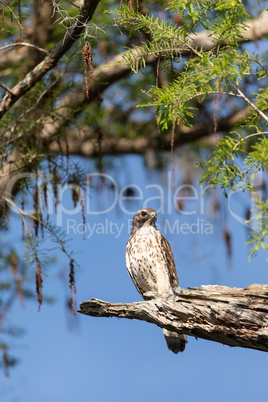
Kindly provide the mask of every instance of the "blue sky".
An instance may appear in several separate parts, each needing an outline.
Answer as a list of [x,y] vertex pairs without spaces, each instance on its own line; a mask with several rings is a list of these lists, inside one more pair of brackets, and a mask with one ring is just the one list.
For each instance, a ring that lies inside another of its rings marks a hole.
[[[168,350],[161,329],[145,322],[112,318],[94,318],[81,315],[74,317],[67,313],[65,305],[68,294],[68,261],[57,249],[48,253],[58,257],[58,261],[44,271],[44,294],[57,298],[53,305],[43,304],[39,313],[37,302],[27,302],[23,309],[17,301],[9,317],[10,321],[26,329],[25,336],[12,341],[12,354],[19,358],[20,364],[10,372],[10,378],[0,378],[0,399],[9,402],[49,401],[155,401],[185,400],[189,402],[204,401],[267,401],[268,396],[266,383],[268,355],[263,352],[229,347],[224,345],[190,337],[184,354],[175,355]],[[92,231],[86,233],[86,241],[79,232],[78,224],[82,222],[81,214],[74,211],[68,193],[64,194],[62,208],[62,228],[70,239],[69,248],[77,253],[76,258],[80,266],[76,271],[76,279],[78,303],[94,297],[111,302],[139,302],[140,297],[127,273],[125,266],[125,246],[129,236],[128,223],[133,213],[148,202],[150,206],[157,209],[162,206],[164,213],[158,212],[158,223],[172,247],[182,287],[216,284],[241,287],[254,283],[267,283],[267,256],[262,251],[248,263],[248,249],[245,245],[247,233],[246,228],[233,218],[227,205],[222,207],[220,220],[212,211],[212,201],[222,194],[213,192],[201,199],[198,185],[184,202],[184,213],[177,213],[171,201],[174,194],[169,182],[171,168],[160,172],[145,170],[142,157],[130,155],[125,157],[105,159],[108,167],[113,161],[114,167],[109,169],[109,173],[118,184],[119,191],[126,185],[135,183],[140,200],[127,201],[122,198],[123,194],[118,192],[118,200],[108,213],[91,215],[112,205],[115,192],[108,190],[97,193],[92,189],[86,219]],[[231,230],[233,251],[232,262],[230,269],[222,236],[222,222]],[[232,199],[231,210],[237,214],[243,216],[246,204],[251,205],[248,196],[239,194]],[[12,216],[10,224],[10,237],[19,250],[22,246],[17,216]],[[176,164],[176,189],[182,183],[184,175],[179,158]],[[97,172],[92,161],[77,158],[88,173]],[[180,233],[167,231],[167,220],[171,226],[176,222]],[[202,234],[201,223],[212,227],[212,234]],[[65,272],[66,282],[58,280],[58,271]],[[115,225],[123,228],[119,236]],[[161,192],[163,204],[156,197]],[[33,281],[31,287],[36,289]]]

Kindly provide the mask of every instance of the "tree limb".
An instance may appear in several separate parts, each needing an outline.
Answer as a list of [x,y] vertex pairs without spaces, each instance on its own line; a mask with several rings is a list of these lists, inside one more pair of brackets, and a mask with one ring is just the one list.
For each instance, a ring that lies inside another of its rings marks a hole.
[[[268,11],[264,10],[255,20],[244,21],[248,28],[241,32],[241,37],[237,38],[237,41],[240,43],[251,41],[256,42],[264,37],[268,32]],[[211,32],[207,30],[203,30],[195,34],[190,35],[191,39],[190,44],[193,48],[201,49],[202,48],[207,51],[212,50],[215,46],[215,41],[213,41],[213,36],[211,36]]]
[[33,44],[25,42],[17,42],[15,43],[14,43],[0,47],[0,51],[1,51],[8,48],[19,47],[17,46],[22,47],[22,46],[34,48],[34,49],[44,53],[46,54],[50,53],[45,49],[41,48]]
[[[84,83],[71,93],[64,97],[58,108],[57,117],[44,122],[41,137],[46,138],[56,135],[60,127],[62,128],[73,110],[77,110],[76,114],[81,113],[86,106],[97,99],[109,86],[130,74],[131,69],[124,60],[128,58],[127,55],[130,51],[128,50],[109,59],[105,64],[98,67],[94,70],[94,80],[89,83],[89,92],[90,96],[87,100],[85,87]],[[263,11],[258,18],[252,21],[246,21],[248,29],[242,33],[241,37],[237,38],[238,42],[256,41],[262,39],[263,35],[268,34],[268,11]],[[195,34],[189,35],[190,39],[189,43],[192,48],[211,50],[216,46],[210,31],[202,31]],[[152,65],[157,62],[158,58],[153,55],[145,57],[146,65]],[[133,53],[140,54],[142,47],[130,50]],[[189,50],[181,50],[181,56],[189,54]]]
[[[18,182],[14,181],[13,183],[12,179],[15,175],[21,172],[24,166],[22,159],[21,161],[20,152],[16,146],[8,157],[6,162],[1,165],[0,172],[0,227],[3,219],[6,220],[7,216],[7,206],[3,198],[3,194],[6,194],[8,196],[15,195],[18,189]],[[13,193],[11,195],[10,191]]]
[[236,346],[260,350],[268,352],[268,285],[253,284],[244,289],[231,287],[207,285],[200,288],[176,289],[176,295],[166,297],[153,294],[145,294],[152,300],[133,303],[111,303],[95,299],[81,303],[79,313],[96,317],[117,317],[143,320],[164,328],[180,333],[217,342],[231,346]]
[[86,23],[91,19],[100,0],[85,0],[81,13],[74,24],[66,33],[64,37],[54,48],[45,59],[41,62],[31,71],[27,74],[25,78],[12,88],[12,93],[7,93],[0,104],[0,118],[9,110],[11,106],[34,86],[47,72],[57,65],[58,62],[65,53],[70,49],[73,44],[80,36],[85,27]]
[[[246,22],[248,29],[242,33],[241,37],[237,38],[238,42],[242,43],[252,41],[250,42],[255,42],[262,39],[266,35],[268,34],[268,11],[263,11],[256,19]],[[210,35],[210,31],[203,30],[194,34],[190,35],[191,38],[190,45],[199,49],[202,48],[206,50],[210,50],[215,47],[215,43]],[[25,58],[27,54],[26,52],[18,54],[17,51],[3,53],[0,57],[0,69],[2,70],[14,62],[15,57],[17,62],[22,62]],[[21,44],[19,43],[7,45],[10,46],[18,46]],[[187,52],[183,53],[184,56]]]
[[[133,153],[134,154],[144,154],[148,149],[152,150],[166,150],[170,152],[171,134],[162,135],[158,135],[156,127],[151,126],[151,130],[147,129],[146,134],[135,139],[126,137],[118,138],[111,136],[104,136],[101,149],[102,155],[125,154]],[[69,154],[88,156],[93,157],[99,155],[99,151],[97,139],[95,133],[88,127],[83,127],[79,129],[77,128],[67,129],[65,138],[61,138],[57,141],[55,140],[49,143],[48,147],[51,152],[67,152],[67,144]],[[181,123],[175,130],[174,142],[174,146],[177,147],[208,137],[214,133],[214,123],[212,122],[196,124],[192,127],[187,127]],[[217,133],[228,132],[239,120],[248,116],[251,110],[247,107],[225,118],[220,119],[217,124]],[[211,140],[210,143],[215,145],[215,141]],[[55,126],[51,126],[51,133]],[[137,125],[137,132],[139,132],[139,125]],[[218,141],[221,137],[218,136],[216,140]],[[45,133],[42,129],[41,133]]]

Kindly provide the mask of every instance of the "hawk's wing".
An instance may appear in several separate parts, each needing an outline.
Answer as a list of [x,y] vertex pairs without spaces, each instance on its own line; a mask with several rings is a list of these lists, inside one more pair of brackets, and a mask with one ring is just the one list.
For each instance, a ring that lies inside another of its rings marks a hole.
[[131,253],[133,245],[132,243],[132,239],[135,234],[132,234],[130,237],[126,247],[126,256],[125,261],[126,259],[126,265],[128,273],[134,284],[140,295],[143,297],[143,295],[148,289],[143,288],[141,284],[137,279],[132,268],[132,265],[130,261],[129,254],[130,253]]
[[173,253],[171,247],[169,243],[161,233],[161,247],[167,266],[170,281],[172,288],[176,287],[179,285],[178,276],[174,259]]
[[[136,279],[136,278],[133,274],[133,272],[131,268],[131,264],[129,260],[129,253],[131,248],[130,243],[130,241],[128,241],[127,245],[126,254],[126,263],[127,271],[135,286],[140,295],[143,297],[143,292],[144,294],[145,290],[141,288],[139,283]],[[132,236],[131,235],[129,240],[130,240]]]

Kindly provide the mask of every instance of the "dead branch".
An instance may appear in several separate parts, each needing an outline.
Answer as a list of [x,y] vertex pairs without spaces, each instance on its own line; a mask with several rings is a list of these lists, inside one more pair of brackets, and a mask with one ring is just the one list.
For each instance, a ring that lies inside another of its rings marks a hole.
[[111,303],[95,299],[81,303],[79,312],[83,314],[98,317],[117,317],[143,320],[164,328],[180,333],[217,342],[231,346],[236,346],[260,350],[268,352],[268,285],[253,284],[244,289],[231,287],[207,285],[200,288],[176,289],[176,295],[166,297],[148,294],[151,300],[134,303]]

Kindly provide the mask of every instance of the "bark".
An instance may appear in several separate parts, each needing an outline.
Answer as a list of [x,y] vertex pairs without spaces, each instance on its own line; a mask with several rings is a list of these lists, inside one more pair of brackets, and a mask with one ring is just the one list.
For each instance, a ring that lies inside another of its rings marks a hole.
[[[101,144],[101,155],[127,154],[145,154],[149,150],[155,150],[170,151],[171,145],[171,134],[159,134],[156,126],[151,125],[147,130],[146,135],[135,139],[127,138],[115,138],[109,137],[104,135]],[[65,131],[65,138],[50,142],[49,149],[52,152],[67,152],[67,144],[69,154],[81,155],[85,156],[94,157],[99,156],[99,143],[95,133],[88,127],[83,127],[79,129],[76,128]],[[176,128],[174,138],[174,146],[177,147],[202,139],[209,145],[214,146],[222,138],[219,135],[209,138],[214,132],[214,122],[212,121],[209,123],[201,123],[189,128],[181,124]],[[217,134],[222,133],[229,132],[234,125],[238,123],[240,119],[247,117],[250,113],[250,109],[247,107],[242,110],[233,114],[226,118],[220,119],[217,124]],[[53,133],[56,126],[47,123],[41,132],[43,135]],[[139,132],[139,123],[137,123],[137,132]],[[45,131],[48,127],[51,131]]]
[[56,16],[52,9],[54,9],[53,4],[51,0],[34,0],[34,13],[32,17],[32,22],[31,31],[32,29],[31,41],[36,45],[40,47],[45,47],[49,40],[52,32],[55,27]]
[[[47,146],[50,152],[65,152],[71,155],[79,155],[91,157],[99,157],[99,144],[95,132],[90,131],[89,127],[84,127],[79,130],[74,128],[67,131],[65,137],[57,140],[49,141],[62,116],[58,116],[55,125],[47,125],[41,130],[39,139],[41,140],[40,153],[44,145],[43,141],[47,142]],[[136,139],[123,138],[117,139],[104,137],[101,144],[101,155],[128,154],[141,154],[150,155],[150,151],[156,151],[160,149],[163,151],[170,151],[171,134],[160,135],[155,131],[150,132],[147,130],[147,135]],[[10,187],[10,191],[6,192],[8,187],[12,183],[12,179],[19,173],[26,171],[30,171],[30,166],[25,166],[19,151],[15,148],[11,155],[8,156],[8,160],[1,166],[0,173],[0,201],[4,193],[7,198],[14,196],[18,189],[16,183]],[[214,124],[212,121],[210,124],[202,123],[189,128],[181,124],[175,132],[174,143],[175,147],[203,138],[209,146],[214,146],[221,138],[221,136],[211,136],[214,132]],[[218,132],[222,132],[230,130],[242,117],[246,117],[250,112],[248,107],[240,111],[227,118],[221,119],[218,123]],[[3,200],[0,204],[0,222],[4,217],[6,220],[8,208]],[[62,109],[63,116],[68,112],[68,107]]]
[[71,47],[80,36],[84,29],[86,24],[90,21],[100,0],[85,0],[81,12],[81,14],[77,19],[75,23],[66,33],[63,39],[57,44],[55,46],[48,56],[31,71],[27,74],[25,78],[21,81],[12,89],[12,93],[7,93],[0,104],[0,118],[10,109],[12,105],[22,97],[26,93],[50,70],[57,65],[58,62],[61,58]]
[[[268,11],[263,11],[258,18],[251,21],[247,21],[246,24],[249,28],[241,35],[243,36],[237,39],[239,43],[249,42],[247,41],[256,42],[264,38],[268,33]],[[214,48],[215,44],[212,40],[212,38],[209,31],[204,30],[190,36],[191,40],[189,43],[193,48],[199,49],[203,48],[206,50],[210,50]],[[27,54],[27,49],[22,48],[20,53],[18,53],[18,49],[14,49],[13,51],[5,52],[0,55],[0,77],[2,72],[5,68],[9,68],[9,65],[13,63],[15,58],[16,63],[22,62],[25,58]],[[181,55],[186,55],[190,51],[184,51]]]
[[130,304],[105,302],[97,299],[93,299],[81,303],[79,312],[86,315],[97,317],[117,317],[143,320],[175,332],[209,340],[228,345],[255,349],[268,352],[268,285],[253,284],[244,289],[231,287],[207,285],[200,288],[176,289],[176,295],[161,297],[151,293],[147,295],[150,300]]
[[[54,67],[62,56],[67,52],[83,29],[83,23],[77,23],[75,27],[68,31],[63,39],[42,62],[19,83],[12,89],[13,95],[8,92],[0,104],[0,118],[9,110],[11,106],[38,82],[50,69]],[[116,56],[107,62],[108,66],[101,66],[95,70],[94,76],[95,80],[94,84],[91,83],[90,92],[90,98],[89,103],[86,98],[84,85],[76,89],[72,95],[67,95],[62,103],[66,109],[69,105],[69,110],[74,108],[74,102],[77,109],[81,106],[81,112],[83,107],[94,100],[108,87],[115,82],[128,75],[131,71],[129,67],[123,64],[112,65],[110,64],[123,62],[124,53]],[[263,38],[264,35],[268,34],[268,11],[263,11],[258,18],[252,21],[247,21],[248,28],[238,40],[238,42],[257,41]],[[198,49],[202,47],[207,50],[211,50],[215,45],[210,36],[210,31],[201,31],[195,35],[191,35],[189,43],[191,47]],[[2,70],[8,65],[13,62],[13,54],[18,60],[25,58],[26,49],[20,49],[20,54],[16,48],[13,52],[4,53],[0,60],[0,66]],[[86,0],[84,7],[92,5],[87,9],[88,15],[86,22],[92,17],[99,0],[92,1]],[[63,113],[59,121],[56,125],[57,128],[63,125],[68,119],[69,113]],[[155,63],[157,59],[152,56],[147,60],[147,64],[151,64]],[[189,51],[184,51],[180,54],[186,55]],[[52,136],[56,134],[56,130],[54,127]],[[47,126],[51,128],[53,120]],[[72,34],[71,30],[76,32]],[[61,116],[61,111],[59,106],[60,114]]]
[[[73,120],[77,114],[79,114],[91,103],[98,99],[105,90],[106,89],[115,82],[130,74],[130,68],[124,65],[116,65],[122,61],[124,52],[110,59],[108,66],[100,66],[94,70],[94,82],[90,80],[89,87],[89,99],[87,99],[85,85],[83,84],[79,86],[70,94],[66,95],[60,103],[54,115],[54,117],[48,120],[41,117],[38,121],[38,124],[43,127],[39,134],[41,138],[47,141],[52,137],[56,135],[61,128],[69,121],[71,115]],[[76,113],[72,112],[76,109]]]
[[[99,156],[99,145],[95,133],[91,132],[89,128],[71,129],[66,130],[64,140],[60,139],[60,142],[52,140],[69,121],[71,115],[73,120],[76,115],[73,110],[78,114],[84,110],[93,101],[99,98],[104,91],[115,82],[130,74],[130,68],[122,63],[124,52],[110,59],[105,66],[98,66],[94,72],[94,80],[89,83],[90,99],[86,100],[85,85],[78,86],[72,93],[65,96],[54,113],[54,118],[41,117],[37,120],[38,126],[38,145],[42,153],[42,144],[52,152],[66,151],[66,142],[68,145],[69,153],[90,156]],[[84,29],[84,23],[90,20],[100,0],[85,0],[82,14],[79,20],[66,34],[62,41],[55,46],[42,62],[11,90],[7,92],[0,105],[0,117],[8,111],[15,102],[21,98],[28,91],[53,67],[57,64],[60,59],[69,49]],[[102,155],[108,154],[133,153],[141,154],[150,149],[170,150],[171,135],[160,135],[152,129],[151,133],[147,130],[146,135],[136,139],[126,138],[112,138],[104,135],[101,146]],[[191,128],[187,128],[181,124],[175,132],[174,145],[179,146],[199,139],[214,133],[214,122],[198,124]],[[262,38],[268,31],[268,12],[263,12],[258,18],[247,23],[248,28],[243,37],[238,41],[255,41]],[[17,157],[12,158],[2,170],[0,181],[0,195],[4,193],[9,180],[22,168],[22,164]],[[240,117],[244,117],[250,112],[248,107],[241,111],[218,121],[217,132],[229,131]],[[209,50],[214,46],[208,31],[202,31],[191,37],[189,44],[197,49],[203,46]],[[20,62],[20,57],[24,58],[28,48],[19,48],[15,47],[14,51],[1,53],[0,66],[4,68],[14,61],[13,56],[19,57],[15,61]],[[151,55],[147,60],[147,64],[153,64],[157,59]],[[4,214],[0,207],[0,217]],[[7,138],[12,133],[6,132]]]
[[[32,22],[30,30],[31,31],[30,40],[33,44],[41,48],[46,48],[49,41],[52,33],[56,26],[56,13],[53,12],[54,8],[53,4],[51,0],[34,0],[34,6],[33,8],[34,12],[32,16]],[[44,58],[44,54],[43,54],[35,48],[28,48],[27,62],[28,66],[28,71],[33,68]]]
[[[48,120],[41,118],[38,123],[43,126],[40,137],[47,140],[56,135],[69,120],[70,115],[75,109],[77,114],[72,114],[72,118],[83,111],[88,105],[98,99],[101,95],[109,86],[130,74],[131,70],[123,61],[129,51],[127,51],[113,57],[107,61],[105,66],[100,66],[95,69],[94,74],[94,83],[92,80],[89,85],[89,99],[87,99],[85,87],[84,83],[71,93],[64,97],[55,114],[55,117]],[[107,143],[102,145],[103,153],[117,154],[115,153],[129,152],[140,153],[147,145],[152,143],[151,138],[143,139],[135,141],[122,139],[120,142],[116,139],[107,139]],[[247,21],[248,29],[243,33],[243,37],[238,38],[238,42],[256,41],[263,38],[264,35],[268,33],[268,12],[264,11],[258,18],[252,21]],[[175,146],[190,142],[210,134],[214,132],[214,122],[194,127],[193,133],[185,127],[177,131],[176,143]],[[209,31],[202,31],[194,35],[190,35],[189,45],[198,50],[202,47],[207,50],[212,50],[215,46]],[[88,142],[85,146],[80,147],[74,142],[69,146],[78,149],[78,154],[90,156],[96,155],[94,144]],[[154,55],[146,58],[146,65],[153,65],[158,60]],[[233,127],[228,124],[228,119],[222,119],[222,124],[223,128],[219,125],[219,130]],[[83,146],[83,138],[81,142],[81,130],[77,130],[78,143]],[[50,150],[59,150],[58,146],[55,142]],[[189,51],[183,50],[180,55],[187,55]],[[168,146],[170,150],[170,140],[168,140]],[[106,148],[108,152],[104,151]]]
[[[237,38],[237,41],[240,43],[251,41],[256,42],[264,37],[268,32],[268,11],[263,11],[259,16],[259,17],[253,20],[245,21],[247,28],[245,31],[241,33],[241,37]],[[212,50],[215,46],[215,41],[213,41],[213,36],[211,36],[209,31],[204,30],[200,32],[196,35],[191,35],[191,41],[190,43],[191,47],[198,49]]]
[[18,149],[15,147],[11,154],[8,157],[6,162],[1,166],[0,171],[0,228],[2,225],[4,220],[6,224],[8,213],[8,207],[5,202],[2,198],[4,195],[11,199],[15,195],[18,190],[18,181],[14,181],[12,180],[17,174],[21,173],[24,167],[23,160],[22,160]]

